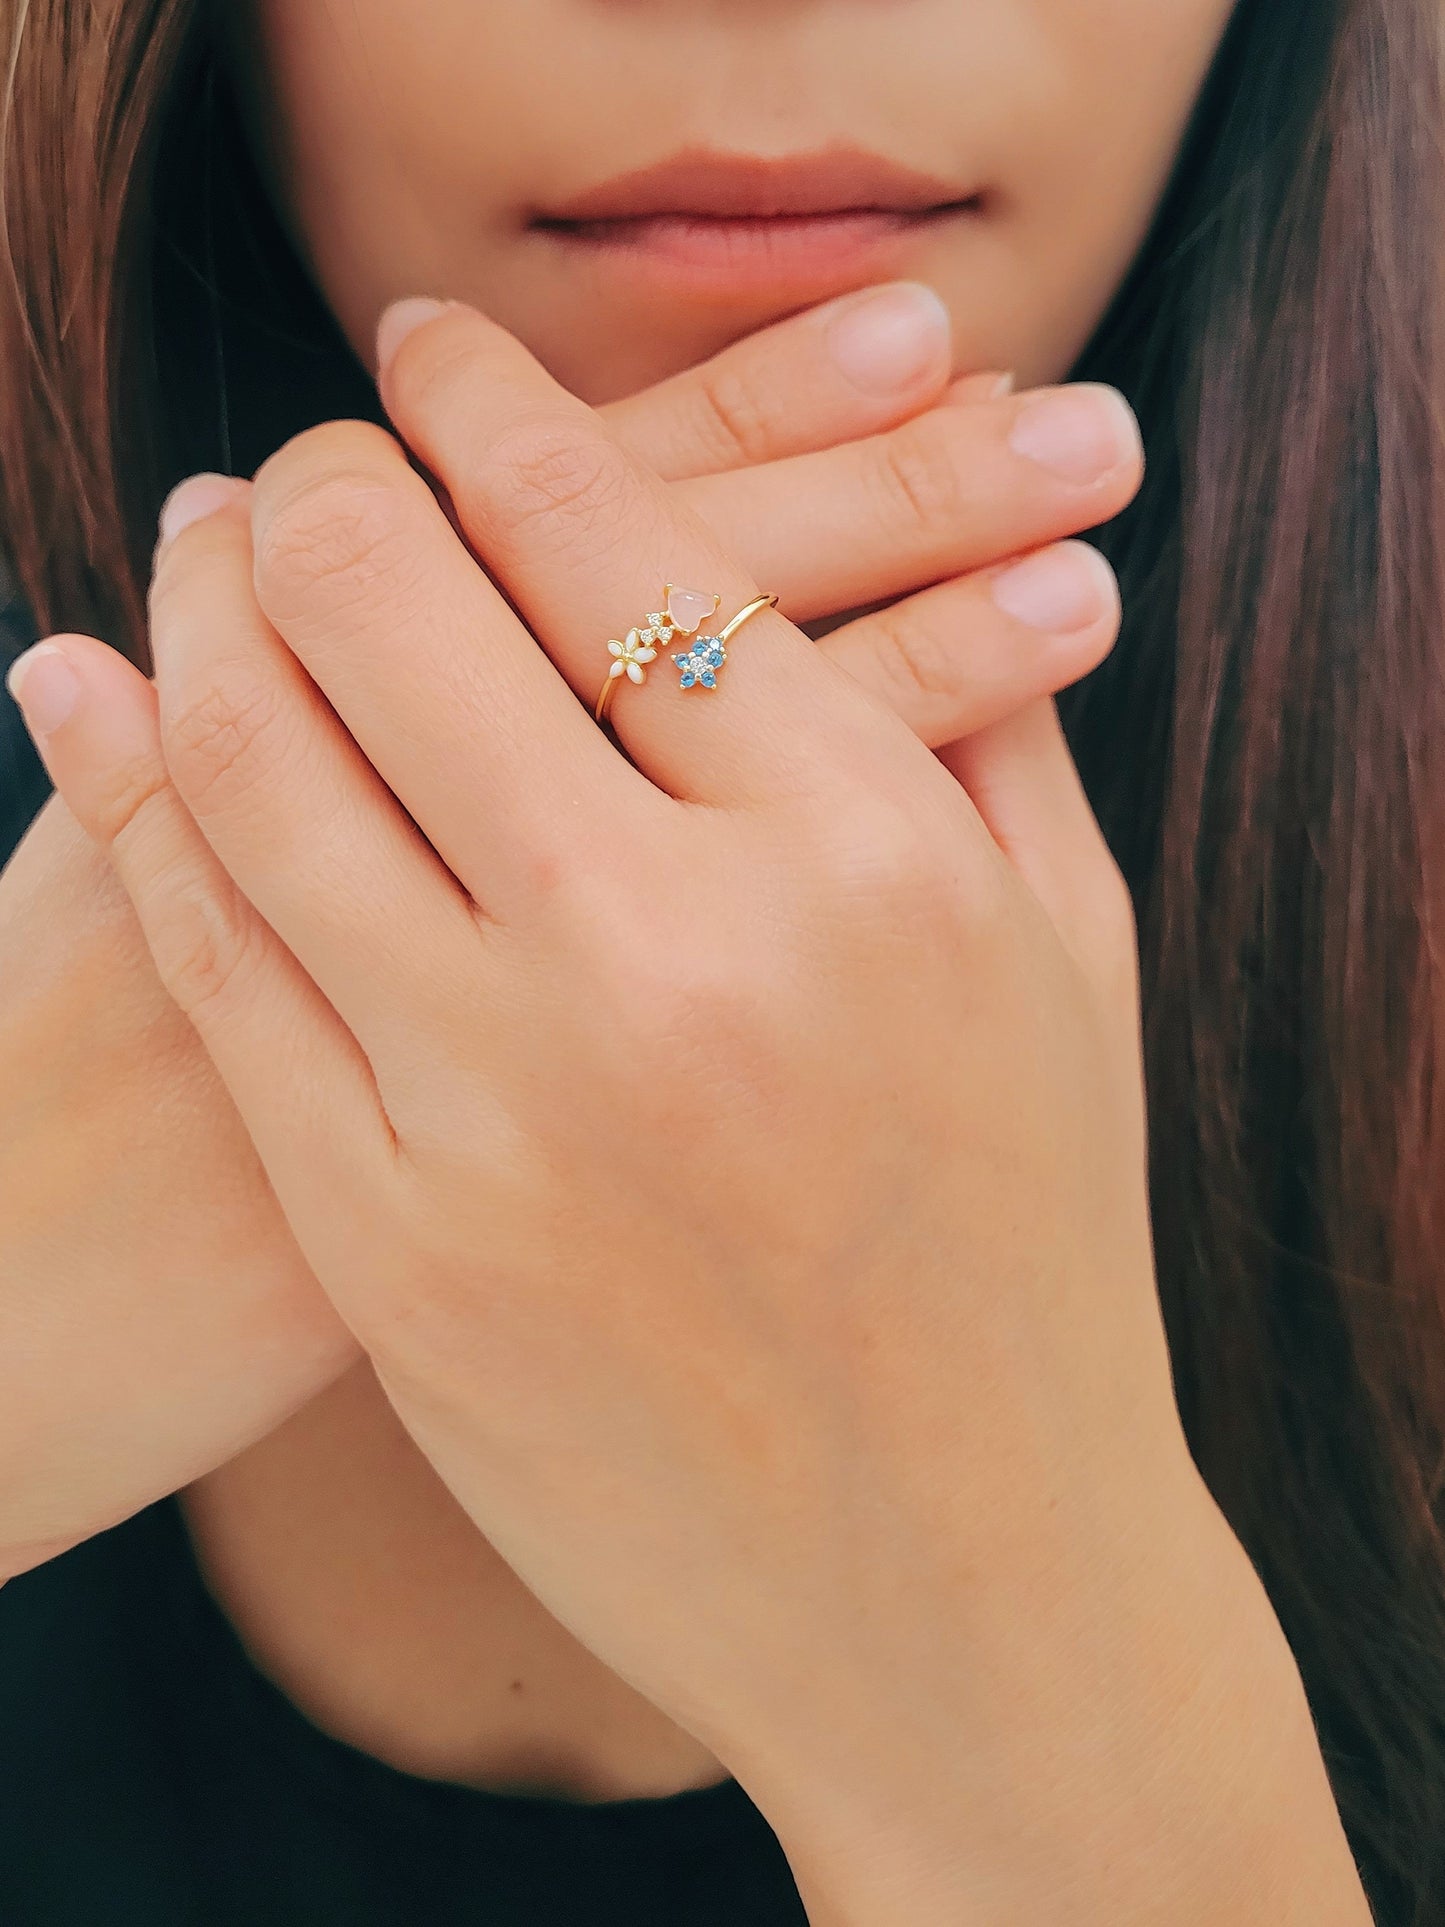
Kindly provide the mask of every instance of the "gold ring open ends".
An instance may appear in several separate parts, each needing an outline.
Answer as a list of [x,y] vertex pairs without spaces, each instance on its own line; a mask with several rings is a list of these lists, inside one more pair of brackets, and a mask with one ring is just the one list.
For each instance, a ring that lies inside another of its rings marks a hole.
[[726,641],[753,612],[779,602],[776,594],[758,595],[716,632],[704,629],[720,605],[720,595],[684,589],[667,582],[662,610],[649,613],[645,624],[630,628],[623,640],[610,640],[606,647],[613,658],[594,708],[594,719],[603,721],[615,687],[623,677],[640,685],[646,678],[646,667],[681,636],[688,639],[688,648],[668,659],[679,667],[681,687],[715,689],[727,656]]

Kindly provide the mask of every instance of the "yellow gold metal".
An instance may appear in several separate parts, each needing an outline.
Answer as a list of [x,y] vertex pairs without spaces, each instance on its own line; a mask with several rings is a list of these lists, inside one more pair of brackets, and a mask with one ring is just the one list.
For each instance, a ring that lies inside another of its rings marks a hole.
[[748,617],[763,607],[776,605],[779,599],[778,594],[764,594],[757,597],[744,606],[718,633],[719,641],[725,642]]
[[[679,636],[701,638],[702,627],[712,616],[703,617],[688,629],[671,617],[670,599],[676,584],[666,583],[662,611],[651,612],[646,624],[629,628],[623,641],[612,640],[606,645],[613,659],[594,707],[595,720],[604,720],[616,684],[625,676],[638,684],[645,680],[645,667]],[[779,598],[775,593],[756,596],[720,630],[706,632],[713,641],[722,646],[750,615],[764,607],[777,605]],[[713,613],[722,598],[713,591]],[[711,676],[713,671],[705,667],[703,676]],[[684,673],[693,674],[691,666]]]

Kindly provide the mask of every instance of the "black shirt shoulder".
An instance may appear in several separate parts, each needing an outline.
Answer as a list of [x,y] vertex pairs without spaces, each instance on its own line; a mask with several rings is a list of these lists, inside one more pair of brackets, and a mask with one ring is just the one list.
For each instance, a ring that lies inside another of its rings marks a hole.
[[667,1796],[583,1804],[412,1776],[321,1731],[253,1663],[201,1577],[178,1502],[167,1498],[0,1588],[0,1919],[9,1927],[426,1927],[802,1927],[808,1920],[784,1853],[764,1817],[734,1778]]

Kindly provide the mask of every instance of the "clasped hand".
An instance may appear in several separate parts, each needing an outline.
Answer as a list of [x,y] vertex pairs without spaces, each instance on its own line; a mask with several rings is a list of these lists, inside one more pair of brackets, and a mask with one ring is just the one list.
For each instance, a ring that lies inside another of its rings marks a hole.
[[[720,621],[763,589],[688,505],[499,326],[455,303],[409,332],[382,367],[382,394],[398,431],[446,487],[465,546],[397,440],[362,422],[308,430],[158,550],[151,605],[156,687],[96,644],[68,646],[106,696],[81,760],[51,765],[71,804],[111,852],[163,977],[222,1074],[302,1251],[420,1447],[479,1527],[561,1622],[737,1771],[783,1827],[822,1843],[820,1813],[862,1806],[881,1736],[915,1764],[917,1806],[973,1802],[957,1850],[985,1841],[1009,1730],[1046,1730],[1069,1696],[1116,1678],[1153,1569],[1177,1583],[1210,1529],[1175,1411],[1152,1269],[1133,917],[1046,694],[938,752],[777,609],[749,619],[717,691],[681,690],[663,663],[612,703],[616,743],[590,719],[612,638],[659,604],[664,580],[721,592]],[[1047,394],[995,401],[997,438]]]

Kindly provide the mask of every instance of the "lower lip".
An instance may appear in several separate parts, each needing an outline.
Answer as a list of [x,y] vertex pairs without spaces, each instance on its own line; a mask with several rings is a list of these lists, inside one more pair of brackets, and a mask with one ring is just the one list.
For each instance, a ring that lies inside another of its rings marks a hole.
[[691,285],[701,291],[722,287],[753,290],[818,282],[851,270],[880,267],[883,257],[943,221],[968,211],[970,202],[916,212],[864,210],[832,214],[735,218],[674,214],[588,222],[543,224],[543,230],[573,254],[663,280],[673,293]]

